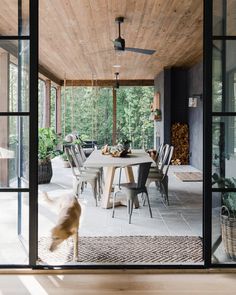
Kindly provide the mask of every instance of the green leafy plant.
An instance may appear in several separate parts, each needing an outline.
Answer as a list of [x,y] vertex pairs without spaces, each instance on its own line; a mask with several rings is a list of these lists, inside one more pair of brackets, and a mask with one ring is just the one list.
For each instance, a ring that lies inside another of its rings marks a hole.
[[236,193],[234,192],[225,192],[227,193],[223,193],[223,205],[226,206],[229,211],[230,217],[234,217],[235,219],[236,215]]
[[39,128],[38,135],[38,158],[40,162],[47,162],[49,161],[57,155],[61,153],[56,149],[56,148],[59,142],[59,140],[58,136],[52,128]]
[[62,155],[61,153],[61,159],[62,157],[63,161],[68,161],[68,159],[66,154],[65,151]]

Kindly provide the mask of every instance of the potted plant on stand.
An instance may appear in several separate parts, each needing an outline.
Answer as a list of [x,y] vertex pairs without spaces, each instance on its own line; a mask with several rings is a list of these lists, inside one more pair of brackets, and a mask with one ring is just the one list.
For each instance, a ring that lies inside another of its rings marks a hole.
[[234,192],[225,192],[227,193],[223,193],[223,205],[221,209],[221,223],[222,239],[224,247],[226,253],[232,260],[236,261],[236,193]]
[[[225,252],[233,261],[236,261],[236,192],[223,192],[222,195],[222,203],[220,221],[221,219],[221,232],[222,240]],[[215,172],[212,176],[213,180],[213,184],[217,184],[219,188],[236,189],[236,179],[232,177],[233,178],[227,178],[221,177]]]
[[38,137],[38,183],[41,184],[48,183],[51,181],[52,175],[52,168],[51,159],[60,153],[59,152],[55,150],[59,142],[58,136],[52,128],[39,128]]
[[62,153],[64,154],[61,154],[61,158],[63,162],[63,167],[66,168],[70,168],[70,166],[66,153]]

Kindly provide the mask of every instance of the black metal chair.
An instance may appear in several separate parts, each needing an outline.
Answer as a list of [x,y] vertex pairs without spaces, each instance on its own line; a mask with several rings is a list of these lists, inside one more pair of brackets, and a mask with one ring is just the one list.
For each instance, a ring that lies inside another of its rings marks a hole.
[[115,206],[116,196],[118,192],[124,192],[127,197],[127,205],[129,217],[129,225],[131,222],[131,218],[133,210],[134,200],[136,197],[137,199],[138,194],[142,194],[145,193],[149,208],[150,216],[152,219],[152,213],[151,209],[150,204],[147,188],[145,184],[146,184],[146,182],[151,164],[151,162],[147,162],[139,164],[138,177],[137,183],[123,183],[119,184],[119,190],[114,193],[113,196],[113,209],[112,218],[114,218],[115,210]]

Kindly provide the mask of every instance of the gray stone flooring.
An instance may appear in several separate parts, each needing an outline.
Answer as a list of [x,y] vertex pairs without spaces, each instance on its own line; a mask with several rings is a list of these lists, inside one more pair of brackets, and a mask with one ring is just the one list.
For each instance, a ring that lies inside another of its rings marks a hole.
[[[91,193],[89,184],[80,198],[80,203],[82,207],[82,214],[80,232],[80,236],[108,236],[131,235],[187,235],[202,236],[202,182],[197,182],[185,183],[177,179],[173,174],[174,171],[199,171],[191,166],[170,166],[169,175],[169,198],[170,206],[166,205],[153,183],[150,187],[149,193],[153,215],[153,218],[150,218],[147,206],[142,206],[138,209],[134,209],[132,219],[132,224],[128,224],[128,218],[125,206],[116,207],[115,218],[111,218],[112,210],[99,207],[95,207],[95,203]],[[28,264],[28,259],[24,248],[18,238],[17,231],[17,193],[1,193],[0,204],[0,264]],[[53,177],[51,183],[39,186],[39,191],[47,191],[52,199],[59,199],[64,193],[71,192],[72,186],[72,173],[70,168],[63,168],[63,164],[60,158],[53,159]],[[42,196],[39,192],[39,238],[43,236],[49,236],[51,228],[55,225],[58,214],[58,207],[54,205],[52,206],[43,200]],[[25,245],[28,245],[29,227],[29,216],[28,195],[24,193],[22,203],[22,239]],[[122,180],[125,181],[125,176],[122,174]]]
[[[100,207],[95,207],[95,203],[91,193],[89,185],[81,196],[80,201],[82,208],[82,215],[80,231],[80,235],[84,236],[129,235],[187,235],[202,236],[202,182],[193,182],[189,183],[183,182],[176,178],[173,174],[174,171],[199,171],[191,166],[170,166],[169,175],[169,199],[170,205],[167,206],[154,185],[150,185],[149,193],[153,215],[150,219],[148,206],[142,206],[138,209],[134,209],[132,217],[132,224],[128,224],[127,210],[125,206],[116,207],[114,220],[111,216],[112,209],[103,209]],[[51,183],[39,186],[40,191],[47,191],[52,199],[60,198],[60,196],[66,192],[70,192],[72,187],[72,173],[70,168],[63,168],[61,159],[57,158],[53,160],[53,169],[54,173]],[[50,230],[56,222],[57,214],[57,207],[53,208],[43,201],[42,197],[39,196],[39,236],[48,235]],[[126,177],[122,174],[122,181]],[[118,178],[116,174],[115,183]]]

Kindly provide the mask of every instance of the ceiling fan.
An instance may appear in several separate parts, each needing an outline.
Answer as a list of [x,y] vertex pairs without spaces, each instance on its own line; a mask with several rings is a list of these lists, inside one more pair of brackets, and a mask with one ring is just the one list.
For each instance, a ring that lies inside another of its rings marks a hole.
[[125,44],[125,38],[124,40],[121,36],[121,28],[120,30],[121,25],[124,21],[124,17],[117,17],[115,20],[116,23],[118,23],[119,36],[113,41],[115,50],[118,51],[129,51],[144,54],[149,55],[153,55],[151,54],[155,53],[155,50],[144,49],[138,48],[126,47]]

